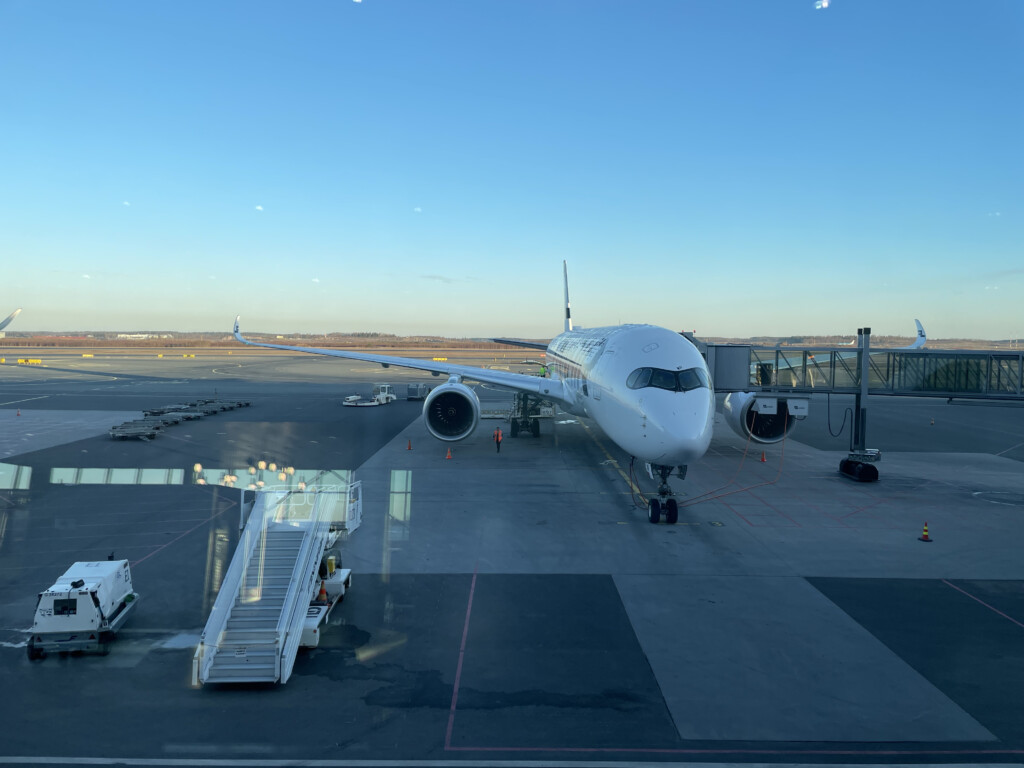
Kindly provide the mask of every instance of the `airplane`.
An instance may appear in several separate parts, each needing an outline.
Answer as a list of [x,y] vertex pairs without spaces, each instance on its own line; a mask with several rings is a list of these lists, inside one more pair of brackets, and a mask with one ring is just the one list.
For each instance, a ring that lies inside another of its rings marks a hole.
[[[927,342],[927,338],[921,322],[917,319],[914,320],[917,329],[915,339],[909,346],[900,347],[894,348],[900,350],[907,350],[923,348]],[[850,341],[837,345],[844,347],[851,347],[857,344],[860,339],[856,338]]]
[[545,350],[549,376],[545,377],[411,358],[249,341],[240,333],[239,316],[235,320],[233,334],[240,343],[267,348],[295,351],[425,371],[448,377],[446,383],[433,389],[424,402],[424,422],[429,433],[441,441],[456,441],[469,437],[480,421],[480,401],[465,380],[494,385],[557,403],[567,413],[592,419],[624,452],[648,464],[661,477],[657,495],[648,501],[648,518],[653,523],[659,522],[663,511],[667,524],[678,522],[678,505],[668,481],[673,472],[682,480],[689,465],[699,460],[709,448],[715,413],[715,397],[707,362],[691,341],[675,331],[651,325],[633,324],[574,330],[569,306],[567,267],[563,261],[565,292],[564,331],[546,344],[501,340],[518,346]]
[[[545,351],[547,373],[545,377],[412,358],[256,342],[246,339],[240,332],[240,317],[236,317],[233,332],[239,342],[253,346],[323,355],[388,366],[410,368],[448,377],[446,383],[433,389],[425,399],[423,411],[427,431],[437,439],[453,443],[471,435],[480,421],[480,401],[465,380],[489,384],[557,403],[567,413],[592,419],[621,450],[650,466],[652,479],[656,471],[660,479],[657,495],[648,500],[648,518],[658,524],[663,513],[668,524],[678,522],[678,504],[668,482],[673,472],[684,480],[688,465],[699,460],[707,451],[712,436],[715,407],[714,388],[705,358],[687,336],[658,326],[634,324],[585,329],[573,328],[568,291],[567,265],[563,262],[565,293],[564,331],[547,343],[495,338],[500,343]],[[801,416],[780,399],[776,413],[758,412],[755,392],[730,392],[722,403],[725,422],[739,435],[767,445],[784,439]],[[919,337],[911,349],[924,345],[925,335],[918,321]]]
[[12,312],[9,316],[2,321],[0,321],[0,330],[3,330],[22,310],[20,307]]

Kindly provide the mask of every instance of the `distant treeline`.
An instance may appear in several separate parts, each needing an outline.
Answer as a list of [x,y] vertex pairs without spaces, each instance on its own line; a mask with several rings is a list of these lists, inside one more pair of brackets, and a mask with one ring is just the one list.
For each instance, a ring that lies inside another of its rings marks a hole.
[[[119,339],[113,334],[96,334],[89,336],[28,335],[23,332],[16,336],[12,334],[0,340],[0,348],[87,348],[144,349],[247,349],[230,335],[221,335],[205,337],[180,335],[173,338]],[[366,332],[341,335],[337,334],[312,336],[272,336],[249,334],[250,340],[277,344],[329,348],[361,348],[487,349],[513,349],[508,346],[481,339],[449,339],[437,337],[404,337]]]
[[[99,348],[126,349],[247,349],[228,334],[177,334],[172,338],[158,338],[157,334],[145,339],[118,339],[116,333],[72,334],[33,334],[18,331],[0,339],[0,348]],[[487,339],[430,337],[424,336],[405,337],[371,332],[341,334],[284,336],[249,334],[250,340],[285,345],[345,349],[449,349],[510,350],[516,347],[495,343]],[[791,336],[739,338],[707,337],[700,340],[713,343],[750,344],[756,346],[832,347],[845,345],[853,338],[849,336]],[[1017,351],[1020,347],[1018,340],[929,339],[927,349],[1006,349]],[[887,348],[907,346],[914,340],[910,337],[871,335],[872,348]],[[522,348],[523,355],[537,354]],[[547,339],[530,339],[543,342]]]

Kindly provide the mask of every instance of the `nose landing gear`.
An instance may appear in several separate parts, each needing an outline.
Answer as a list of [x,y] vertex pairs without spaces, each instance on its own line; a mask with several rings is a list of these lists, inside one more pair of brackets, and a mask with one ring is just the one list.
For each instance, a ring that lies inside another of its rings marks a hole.
[[[660,482],[657,498],[651,498],[648,505],[649,521],[653,524],[659,523],[663,513],[667,524],[675,525],[678,520],[678,504],[667,481],[675,467],[660,465],[651,465],[652,471],[657,471],[660,477]],[[681,480],[685,478],[687,467],[681,465],[678,469],[678,475]]]

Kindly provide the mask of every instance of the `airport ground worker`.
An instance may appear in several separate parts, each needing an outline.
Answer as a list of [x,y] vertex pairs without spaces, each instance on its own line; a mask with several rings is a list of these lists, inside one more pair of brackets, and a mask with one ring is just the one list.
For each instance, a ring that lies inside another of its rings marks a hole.
[[493,439],[496,444],[496,452],[500,454],[501,444],[503,437],[503,433],[500,427],[497,427],[494,431],[493,435]]

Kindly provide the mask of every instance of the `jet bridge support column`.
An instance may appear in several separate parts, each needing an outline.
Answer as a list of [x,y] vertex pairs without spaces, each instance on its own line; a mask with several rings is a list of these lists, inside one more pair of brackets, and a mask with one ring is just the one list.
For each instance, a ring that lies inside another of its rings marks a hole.
[[874,464],[882,458],[879,450],[866,448],[867,405],[870,365],[870,327],[857,329],[860,353],[859,366],[860,387],[855,399],[850,452],[847,458],[840,462],[840,472],[855,480],[862,482],[878,481],[878,471]]
[[861,350],[859,362],[859,371],[860,387],[859,391],[855,396],[855,417],[853,421],[853,432],[851,440],[851,451],[864,451],[866,441],[866,417],[869,376],[870,328],[860,328],[858,332],[858,346]]

